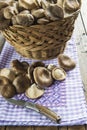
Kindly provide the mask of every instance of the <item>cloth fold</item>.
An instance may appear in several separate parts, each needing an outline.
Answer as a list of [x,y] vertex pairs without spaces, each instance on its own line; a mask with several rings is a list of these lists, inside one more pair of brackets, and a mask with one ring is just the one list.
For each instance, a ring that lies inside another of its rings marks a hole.
[[[52,83],[52,86],[45,90],[45,94],[40,98],[35,100],[30,99],[25,96],[25,94],[20,94],[14,97],[16,99],[22,99],[28,101],[32,101],[32,102],[40,104],[49,108],[61,116],[61,121],[58,123],[52,121],[43,115],[39,114],[41,113],[36,113],[35,111],[18,106],[10,104],[1,96],[0,97],[0,125],[6,125],[27,126],[31,125],[36,126],[55,126],[74,125],[79,125],[86,124],[87,122],[87,107],[85,98],[84,93],[83,86],[81,78],[79,65],[76,47],[74,40],[74,37],[72,37],[71,40],[68,41],[67,46],[67,47],[64,53],[71,57],[76,63],[76,68],[71,71],[67,72],[67,76],[65,80],[61,82],[55,81],[53,85]],[[9,68],[10,66],[10,62],[15,59],[17,59],[21,61],[26,61],[31,64],[33,62],[37,60],[33,60],[26,58],[23,57],[19,54],[18,54],[10,44],[6,42],[0,56],[0,68]],[[43,61],[46,64],[54,64],[58,66],[58,60],[56,57],[55,59]]]

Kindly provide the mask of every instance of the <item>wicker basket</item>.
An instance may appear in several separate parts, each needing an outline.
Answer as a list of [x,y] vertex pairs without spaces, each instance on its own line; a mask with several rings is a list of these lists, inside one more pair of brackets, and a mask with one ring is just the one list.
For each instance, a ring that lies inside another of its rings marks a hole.
[[7,41],[9,41],[12,46],[14,46],[14,47],[18,53],[20,53],[22,56],[27,57],[33,59],[43,60],[52,59],[58,56],[58,54],[63,53],[65,49],[67,41],[70,39],[74,28],[74,24],[79,12],[80,11],[78,11],[73,14],[67,17],[62,20],[57,21],[49,23],[50,24],[44,25],[35,25],[28,27],[18,26],[20,25],[11,26],[7,29],[4,32],[3,30],[3,35],[4,35]]

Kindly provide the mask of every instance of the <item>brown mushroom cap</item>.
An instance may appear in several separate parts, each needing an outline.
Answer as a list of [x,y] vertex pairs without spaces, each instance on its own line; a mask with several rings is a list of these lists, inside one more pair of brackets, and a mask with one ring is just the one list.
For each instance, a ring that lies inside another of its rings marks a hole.
[[65,79],[66,77],[66,73],[62,68],[56,67],[52,70],[52,75],[55,80],[57,80],[61,81]]
[[44,9],[35,9],[31,11],[31,13],[34,17],[39,18],[41,18],[45,16],[44,11]]
[[10,98],[14,96],[16,93],[16,89],[15,88],[10,81],[10,79],[9,81],[6,77],[0,76],[0,92],[2,96],[6,98]]
[[45,67],[45,64],[43,62],[37,61],[38,62],[33,62],[28,68],[28,75],[32,82],[33,84],[34,81],[33,72],[36,67],[40,66]]
[[49,70],[44,67],[36,67],[33,72],[34,79],[37,85],[41,87],[41,88],[50,86],[53,82],[53,77],[52,79],[51,72]]
[[29,86],[31,85],[31,82],[29,78],[25,75],[20,75],[18,76],[17,76],[13,82],[14,87],[15,86],[17,93],[18,93],[21,94],[19,93],[24,93]]
[[7,78],[11,81],[13,81],[14,80],[16,75],[15,74],[13,70],[12,72],[12,70],[7,68],[3,68],[2,70],[1,68],[0,75],[1,76],[3,76]]
[[71,58],[66,55],[62,54],[61,53],[58,57],[59,64],[63,69],[67,71],[71,70],[75,68],[76,64]]
[[12,3],[14,0],[0,0],[0,10],[5,7]]
[[37,85],[36,84],[32,84],[26,91],[26,93],[25,93],[28,98],[35,99],[41,97],[44,93],[45,90],[43,89],[39,89]]
[[21,74],[26,73],[25,67],[24,66],[20,61],[16,59],[17,60],[13,60],[11,63],[11,68],[17,75]]

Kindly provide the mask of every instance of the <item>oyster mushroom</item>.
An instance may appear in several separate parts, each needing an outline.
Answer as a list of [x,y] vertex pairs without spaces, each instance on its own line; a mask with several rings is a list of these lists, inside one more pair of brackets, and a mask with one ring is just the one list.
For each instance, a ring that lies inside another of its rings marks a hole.
[[31,11],[31,13],[34,17],[39,18],[41,18],[45,16],[44,11],[44,9],[35,9]]
[[19,6],[25,8],[23,9],[27,9],[31,10],[37,7],[37,5],[36,0],[19,0]]
[[39,89],[37,85],[35,83],[33,84],[26,90],[25,94],[28,98],[35,99],[41,97],[44,93],[45,90],[43,89]]
[[28,68],[28,75],[31,80],[32,84],[34,81],[33,72],[36,67],[40,66],[45,67],[45,64],[43,62],[37,61],[38,62],[33,62]]
[[50,22],[47,18],[41,18],[37,20],[37,23],[40,24],[46,24]]
[[56,67],[52,70],[52,77],[56,80],[61,81],[65,79],[66,77],[66,73],[62,68]]
[[14,15],[18,14],[18,11],[16,7],[12,6],[6,6],[8,7],[4,8],[4,17],[7,19],[11,19]]
[[16,75],[15,74],[13,70],[12,72],[12,70],[7,68],[3,68],[2,70],[1,68],[0,75],[1,76],[3,76],[7,78],[11,81],[13,81],[14,80]]
[[1,95],[6,98],[10,98],[14,96],[16,94],[16,90],[14,86],[12,84],[6,77],[0,76],[0,85],[1,91]]
[[76,64],[71,58],[66,55],[62,54],[61,53],[58,57],[58,61],[60,66],[65,70],[67,71],[71,70],[75,68]]
[[64,17],[63,4],[63,0],[57,0],[57,3],[55,4],[51,4],[49,3],[45,0],[43,0],[42,3],[43,8],[45,8],[45,14],[47,18],[54,21],[54,20],[63,19]]
[[65,0],[65,5],[64,3],[65,9],[68,13],[69,13],[73,12],[79,9],[80,9],[81,3],[77,0]]
[[0,10],[5,7],[12,3],[14,0],[0,0]]
[[44,67],[36,67],[33,72],[34,79],[36,84],[40,87],[42,87],[40,88],[48,87],[53,83],[53,79],[51,75],[51,72],[47,69]]
[[11,69],[17,74],[15,75],[24,74],[26,73],[26,70],[24,66],[20,61],[16,59],[17,60],[13,60],[11,63]]
[[31,82],[29,78],[25,75],[20,75],[18,76],[14,79],[13,84],[15,87],[18,94],[24,93],[26,90],[31,84]]
[[29,63],[25,61],[23,61],[21,62],[25,70],[27,71],[29,66]]
[[30,14],[23,14],[19,13],[19,14],[15,16],[15,20],[17,23],[18,24],[24,26],[29,26],[33,24],[34,22],[34,17]]
[[30,11],[28,10],[24,10],[19,13],[21,14],[30,14]]

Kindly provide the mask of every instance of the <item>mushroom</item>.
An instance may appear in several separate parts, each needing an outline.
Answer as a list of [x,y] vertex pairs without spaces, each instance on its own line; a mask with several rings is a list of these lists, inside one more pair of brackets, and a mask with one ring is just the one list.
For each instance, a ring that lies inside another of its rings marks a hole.
[[29,66],[29,63],[25,61],[23,61],[21,62],[25,70],[27,71]]
[[12,3],[14,0],[0,0],[0,10],[5,7]]
[[43,0],[42,3],[42,5],[45,10],[45,14],[47,18],[54,21],[54,20],[63,19],[64,17],[63,4],[63,0],[57,0],[57,3],[55,4],[51,4],[49,3],[45,0]]
[[37,61],[38,62],[33,62],[28,68],[28,75],[31,80],[32,84],[34,81],[33,72],[36,67],[40,66],[45,67],[45,64],[43,62]]
[[17,60],[13,60],[11,63],[11,69],[17,74],[15,75],[24,74],[26,73],[26,70],[24,66],[20,61],[16,59]]
[[18,24],[24,26],[29,26],[33,24],[34,22],[34,17],[30,14],[23,14],[19,13],[19,14],[15,16],[15,20],[17,23]]
[[16,7],[17,6],[13,7],[15,6],[6,6],[8,7],[4,8],[4,17],[7,19],[11,19],[14,15],[18,14],[18,11]]
[[65,0],[65,4],[64,4],[66,12],[70,13],[75,11],[79,9],[80,9],[81,3],[77,0]]
[[28,98],[35,99],[41,97],[44,93],[45,90],[43,89],[39,89],[37,85],[35,83],[33,84],[26,90],[25,94]]
[[21,14],[30,14],[30,11],[28,10],[24,10],[19,13]]
[[13,81],[15,78],[15,74],[13,70],[12,72],[12,70],[7,68],[3,68],[2,70],[1,68],[0,75],[1,76],[3,76],[7,78],[11,81]]
[[47,67],[47,69],[51,71],[56,67],[57,67],[57,66],[53,64],[49,64]]
[[62,54],[61,53],[58,57],[59,64],[63,69],[67,71],[71,70],[75,68],[76,64],[71,58],[66,55]]
[[19,1],[19,6],[25,8],[23,9],[27,9],[31,10],[37,7],[38,6],[36,2],[36,0],[19,0],[18,3]]
[[41,18],[37,20],[37,23],[40,24],[46,24],[50,22],[47,18]]
[[0,83],[1,91],[1,95],[6,98],[10,98],[14,96],[16,94],[16,90],[14,86],[12,84],[6,77],[0,76]]
[[36,67],[33,72],[34,79],[36,84],[40,87],[42,87],[40,88],[48,87],[53,83],[53,79],[51,75],[51,72],[47,69],[44,67]]
[[65,79],[66,77],[66,73],[62,68],[56,67],[52,70],[52,77],[56,80],[61,81]]
[[45,16],[44,11],[44,9],[33,9],[31,12],[32,15],[37,18],[41,18]]
[[14,79],[13,84],[15,87],[18,94],[24,93],[26,90],[31,84],[31,82],[29,78],[27,77],[29,76],[24,75],[20,75],[18,76]]
[[36,0],[37,5],[40,7],[41,7],[41,1],[43,0]]

